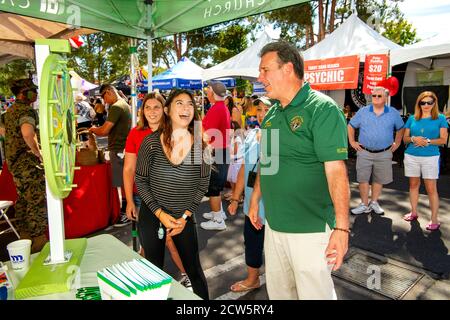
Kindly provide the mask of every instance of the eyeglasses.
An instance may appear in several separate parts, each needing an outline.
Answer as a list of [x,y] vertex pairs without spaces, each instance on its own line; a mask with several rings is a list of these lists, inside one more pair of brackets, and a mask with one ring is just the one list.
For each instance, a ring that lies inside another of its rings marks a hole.
[[372,94],[372,98],[381,98],[384,96],[382,95],[378,95]]
[[421,106],[430,105],[430,106],[434,104],[436,102],[433,100],[429,100],[431,101],[420,101],[419,104]]

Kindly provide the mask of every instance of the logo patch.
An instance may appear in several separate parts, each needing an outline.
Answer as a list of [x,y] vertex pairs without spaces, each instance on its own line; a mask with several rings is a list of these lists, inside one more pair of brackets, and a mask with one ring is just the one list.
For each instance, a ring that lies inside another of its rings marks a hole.
[[304,121],[302,117],[300,116],[295,116],[290,122],[290,127],[292,131],[295,131],[301,127]]
[[337,148],[337,153],[347,153],[348,152],[347,148]]
[[266,121],[264,125],[264,128],[268,128],[272,126],[271,122],[270,121]]

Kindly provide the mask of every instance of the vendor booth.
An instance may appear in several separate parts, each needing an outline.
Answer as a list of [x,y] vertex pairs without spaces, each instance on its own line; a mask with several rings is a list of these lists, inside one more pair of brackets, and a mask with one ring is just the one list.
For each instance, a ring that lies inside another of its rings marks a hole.
[[[74,188],[75,154],[75,121],[73,99],[69,72],[63,55],[71,52],[67,41],[47,41],[43,39],[35,42],[35,55],[40,93],[40,132],[45,169],[50,241],[34,260],[30,268],[15,289],[15,296],[21,298],[60,293],[64,291],[73,292],[73,267],[78,270],[81,263],[81,276],[83,281],[83,270],[89,269],[90,286],[98,282],[92,281],[91,275],[112,263],[120,262],[136,257],[121,251],[108,241],[98,241],[82,239],[64,240],[64,222],[63,199],[67,198]],[[69,2],[43,0],[20,2],[12,1],[0,2],[0,10],[22,16],[26,16],[68,25],[68,29],[78,26],[119,34],[134,38],[148,39],[148,54],[149,78],[152,78],[151,39],[198,28],[209,25],[300,3],[307,0],[280,0],[256,2],[247,2],[243,5],[231,8],[229,0],[205,1],[172,1],[160,0],[146,1],[124,0],[96,1],[84,0]],[[136,82],[133,62],[131,68],[132,79],[131,93],[133,100],[133,122],[136,114]],[[11,29],[21,33],[32,28],[21,22],[12,23]],[[99,252],[107,252],[108,256],[100,263],[92,258]],[[130,41],[131,57],[136,53],[136,41]],[[31,40],[46,36],[32,35]],[[65,244],[69,250],[65,251]]]
[[[303,52],[303,56],[306,64],[311,60],[321,60],[342,57],[351,57],[357,55],[358,57],[356,64],[354,62],[352,68],[356,68],[357,72],[353,78],[357,82],[350,88],[342,89],[338,87],[333,88],[333,86],[323,89],[316,87],[317,90],[322,90],[333,99],[342,107],[346,105],[351,106],[353,111],[367,104],[366,97],[362,91],[364,64],[366,55],[371,54],[388,54],[391,50],[401,48],[400,46],[387,39],[378,33],[358,18],[357,14],[353,13],[350,17],[333,32],[320,42]],[[329,63],[331,66],[335,63]]]
[[412,45],[391,51],[391,64],[394,66],[404,66],[405,71],[402,96],[404,108],[406,113],[412,113],[414,108],[415,100],[420,92],[427,90],[435,92],[439,100],[439,109],[442,113],[448,110],[449,102],[450,70],[450,35],[442,33],[430,38],[419,42]]
[[257,78],[259,74],[259,66],[260,60],[259,53],[264,46],[269,43],[274,41],[275,39],[270,36],[265,30],[260,37],[250,46],[238,54],[210,68],[203,70],[202,77],[203,81],[226,77],[236,77],[253,80]]
[[78,75],[75,71],[71,70],[69,72],[71,76],[71,84],[73,88],[76,88],[77,92],[84,94],[86,91],[88,92],[93,89],[98,87],[97,85],[90,82]]
[[[116,188],[112,187],[111,180],[110,167],[109,163],[87,166],[80,166],[80,170],[75,171],[74,182],[77,186],[63,202],[64,212],[64,221],[65,239],[71,239],[89,235],[108,226],[118,218],[120,210],[119,196]],[[17,198],[16,188],[12,177],[5,162],[0,177],[0,200],[7,200],[15,202]]]
[[263,95],[265,92],[264,88],[261,83],[255,82],[259,74],[259,66],[260,60],[259,53],[264,46],[269,43],[275,41],[275,38],[270,35],[267,31],[264,31],[258,39],[250,46],[238,54],[210,68],[203,70],[202,75],[203,81],[225,77],[230,77],[246,79],[252,81],[254,89],[252,94]]
[[[202,89],[202,74],[204,69],[199,66],[186,57],[182,57],[173,67],[157,75],[152,78],[152,87],[161,90],[170,90],[174,88],[197,90]],[[219,79],[228,88],[235,87],[235,81],[233,78]],[[148,92],[148,80],[146,79],[142,81],[143,86],[138,86],[138,91],[144,92]]]
[[[68,39],[74,36],[92,33],[97,31],[91,29],[83,28],[74,28],[64,23],[58,23],[50,21],[46,21],[28,16],[22,16],[15,14],[0,11],[0,65],[16,59],[35,59],[35,54],[34,47],[35,39],[47,38],[60,39]],[[0,10],[6,10],[9,4],[0,3]]]

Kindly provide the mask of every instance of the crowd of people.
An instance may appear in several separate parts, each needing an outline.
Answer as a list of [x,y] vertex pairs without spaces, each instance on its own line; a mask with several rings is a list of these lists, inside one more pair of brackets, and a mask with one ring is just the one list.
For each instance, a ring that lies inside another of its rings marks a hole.
[[[209,299],[208,286],[201,264],[198,245],[196,213],[203,196],[209,197],[210,211],[203,214],[204,221],[199,226],[206,230],[226,230],[227,212],[234,216],[242,202],[245,221],[243,228],[247,277],[230,286],[235,293],[260,288],[259,275],[264,253],[267,288],[270,299],[336,299],[331,272],[340,268],[348,248],[350,230],[349,214],[385,213],[379,201],[383,186],[393,181],[392,155],[403,141],[406,146],[404,166],[405,176],[409,177],[411,211],[403,216],[407,222],[419,218],[417,206],[420,182],[422,177],[430,202],[431,220],[425,228],[431,232],[439,229],[439,199],[436,182],[439,177],[439,146],[448,143],[448,124],[445,116],[439,113],[437,96],[427,90],[418,96],[414,112],[405,123],[396,109],[387,105],[388,89],[376,86],[372,92],[372,103],[353,114],[348,110],[342,110],[330,97],[312,89],[304,80],[304,62],[297,49],[288,43],[280,41],[266,45],[261,51],[260,74],[258,79],[265,87],[266,97],[234,97],[221,82],[209,82],[206,91],[208,104],[203,116],[197,104],[198,99],[188,90],[174,89],[167,97],[155,92],[147,94],[140,103],[137,127],[131,128],[131,110],[126,98],[110,84],[101,85],[100,96],[90,101],[82,94],[75,97],[78,128],[85,128],[97,136],[107,136],[113,186],[122,194],[121,215],[115,226],[124,226],[134,219],[137,223],[142,256],[163,269],[166,246],[182,275],[182,283],[204,299]],[[37,118],[30,104],[36,100],[36,87],[28,80],[19,80],[12,88],[17,98],[4,120],[7,163],[13,175],[19,194],[16,209],[21,236],[33,239],[37,246],[41,244],[47,228],[44,173],[40,166],[42,159],[38,143]],[[360,206],[349,210],[350,190],[346,164],[349,144],[356,152],[356,170],[361,200]],[[223,197],[230,202],[226,209],[222,205]],[[231,191],[223,194],[228,181]]]

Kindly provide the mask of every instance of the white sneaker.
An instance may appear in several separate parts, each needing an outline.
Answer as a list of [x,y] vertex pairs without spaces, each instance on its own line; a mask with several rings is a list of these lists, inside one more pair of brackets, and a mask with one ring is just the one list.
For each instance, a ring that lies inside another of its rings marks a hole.
[[200,225],[203,229],[208,230],[224,230],[226,229],[226,225],[224,221],[224,220],[219,221],[215,219],[214,220],[210,220],[206,222],[202,222]]
[[355,215],[358,215],[364,213],[370,213],[372,209],[371,209],[370,205],[368,206],[367,207],[364,203],[360,203],[357,208],[351,209],[351,213]]
[[[210,220],[212,220],[214,217],[214,211],[209,211],[211,212],[207,212],[203,214],[203,218]],[[223,220],[226,220],[227,218],[227,216],[225,212],[223,211],[221,211],[221,215]]]
[[375,212],[375,213],[379,215],[383,215],[384,213],[384,211],[378,203],[377,201],[371,201],[369,205],[369,208]]

